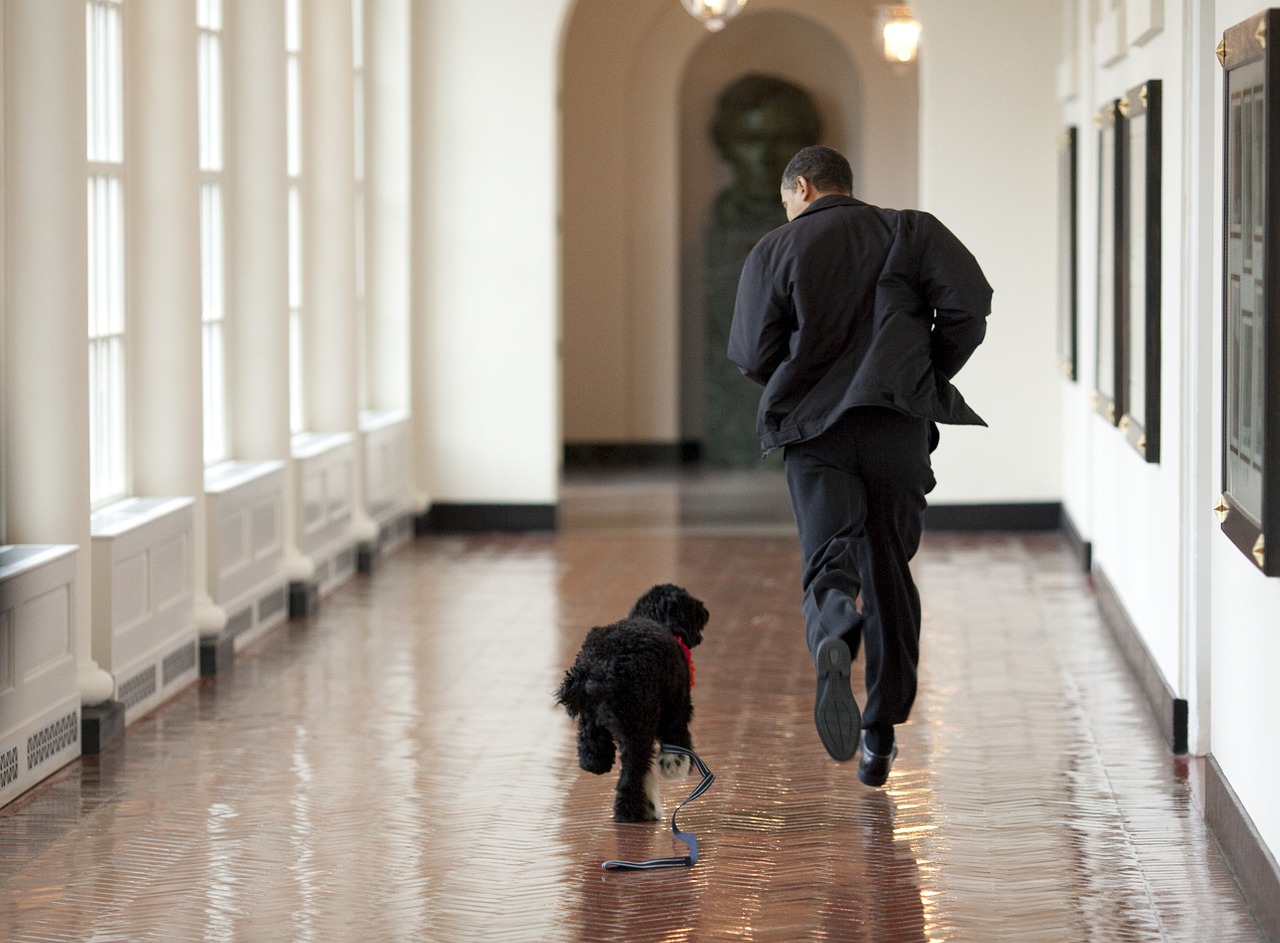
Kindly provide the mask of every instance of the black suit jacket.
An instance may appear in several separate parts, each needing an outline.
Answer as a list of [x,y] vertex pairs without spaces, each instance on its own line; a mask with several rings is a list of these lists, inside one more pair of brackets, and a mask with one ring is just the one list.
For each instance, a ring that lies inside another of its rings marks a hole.
[[746,376],[764,386],[756,425],[765,452],[819,435],[850,407],[881,405],[936,422],[985,425],[950,382],[984,338],[992,291],[974,257],[951,232],[929,213],[878,208],[847,196],[822,196],[796,219],[766,235],[751,251],[742,269],[727,354]]

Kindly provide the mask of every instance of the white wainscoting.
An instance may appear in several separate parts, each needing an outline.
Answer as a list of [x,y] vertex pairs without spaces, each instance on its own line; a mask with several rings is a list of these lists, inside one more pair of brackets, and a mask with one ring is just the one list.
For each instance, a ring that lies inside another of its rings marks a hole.
[[403,411],[363,411],[360,415],[360,433],[364,448],[366,502],[369,515],[379,527],[379,550],[385,550],[407,541],[412,535],[412,514],[411,446],[409,414]]
[[352,536],[354,471],[355,455],[353,437],[350,433],[301,433],[293,437],[292,444],[298,512],[297,548],[315,564],[315,584],[322,596],[355,573],[355,548]]
[[265,461],[230,461],[208,468],[205,474],[206,512],[208,524],[207,579],[211,599],[228,614],[226,631],[231,634],[237,651],[288,617],[288,594],[284,566],[284,509],[285,493],[284,462]]
[[74,587],[77,546],[0,546],[0,807],[81,755],[80,704],[74,649]]
[[194,611],[194,500],[188,497],[176,498],[130,498],[108,506],[91,516],[92,554],[92,631],[94,660],[115,679],[115,699],[126,705],[125,723],[131,722],[199,678],[198,642]]

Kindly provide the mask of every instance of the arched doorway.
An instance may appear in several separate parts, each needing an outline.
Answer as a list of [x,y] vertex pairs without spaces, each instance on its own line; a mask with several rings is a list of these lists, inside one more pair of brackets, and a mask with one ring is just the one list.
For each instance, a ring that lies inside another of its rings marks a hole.
[[723,172],[705,127],[722,87],[743,71],[777,74],[807,88],[818,103],[827,130],[822,140],[846,151],[855,165],[855,182],[866,199],[890,205],[913,205],[916,197],[917,99],[915,68],[886,64],[871,39],[875,5],[844,0],[757,0],[723,32],[710,35],[698,27],[675,0],[577,0],[566,23],[561,60],[561,231],[562,433],[567,447],[601,448],[625,455],[678,455],[699,438],[705,418],[699,406],[703,345],[698,334],[701,238],[710,204],[723,183]]

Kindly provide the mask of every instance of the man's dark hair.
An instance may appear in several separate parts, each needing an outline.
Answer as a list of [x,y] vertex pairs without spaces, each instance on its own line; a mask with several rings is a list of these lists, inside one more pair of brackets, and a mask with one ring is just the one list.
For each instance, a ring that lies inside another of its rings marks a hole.
[[852,172],[850,164],[844,156],[834,149],[823,145],[814,145],[800,150],[789,162],[783,174],[782,185],[785,189],[795,190],[797,177],[805,177],[819,192],[828,193],[852,194]]

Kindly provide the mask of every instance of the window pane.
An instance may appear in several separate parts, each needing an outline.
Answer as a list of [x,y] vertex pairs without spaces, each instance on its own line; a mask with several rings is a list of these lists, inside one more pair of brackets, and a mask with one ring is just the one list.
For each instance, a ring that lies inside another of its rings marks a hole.
[[198,43],[199,127],[200,169],[204,171],[216,171],[221,169],[222,160],[221,121],[221,93],[220,42],[217,35],[208,32],[199,34]]
[[292,52],[299,51],[301,42],[300,31],[300,13],[299,0],[285,0],[286,28],[286,50]]
[[286,172],[288,176],[296,178],[301,172],[301,141],[300,88],[299,65],[296,57],[289,57],[286,66],[286,109],[287,156]]

